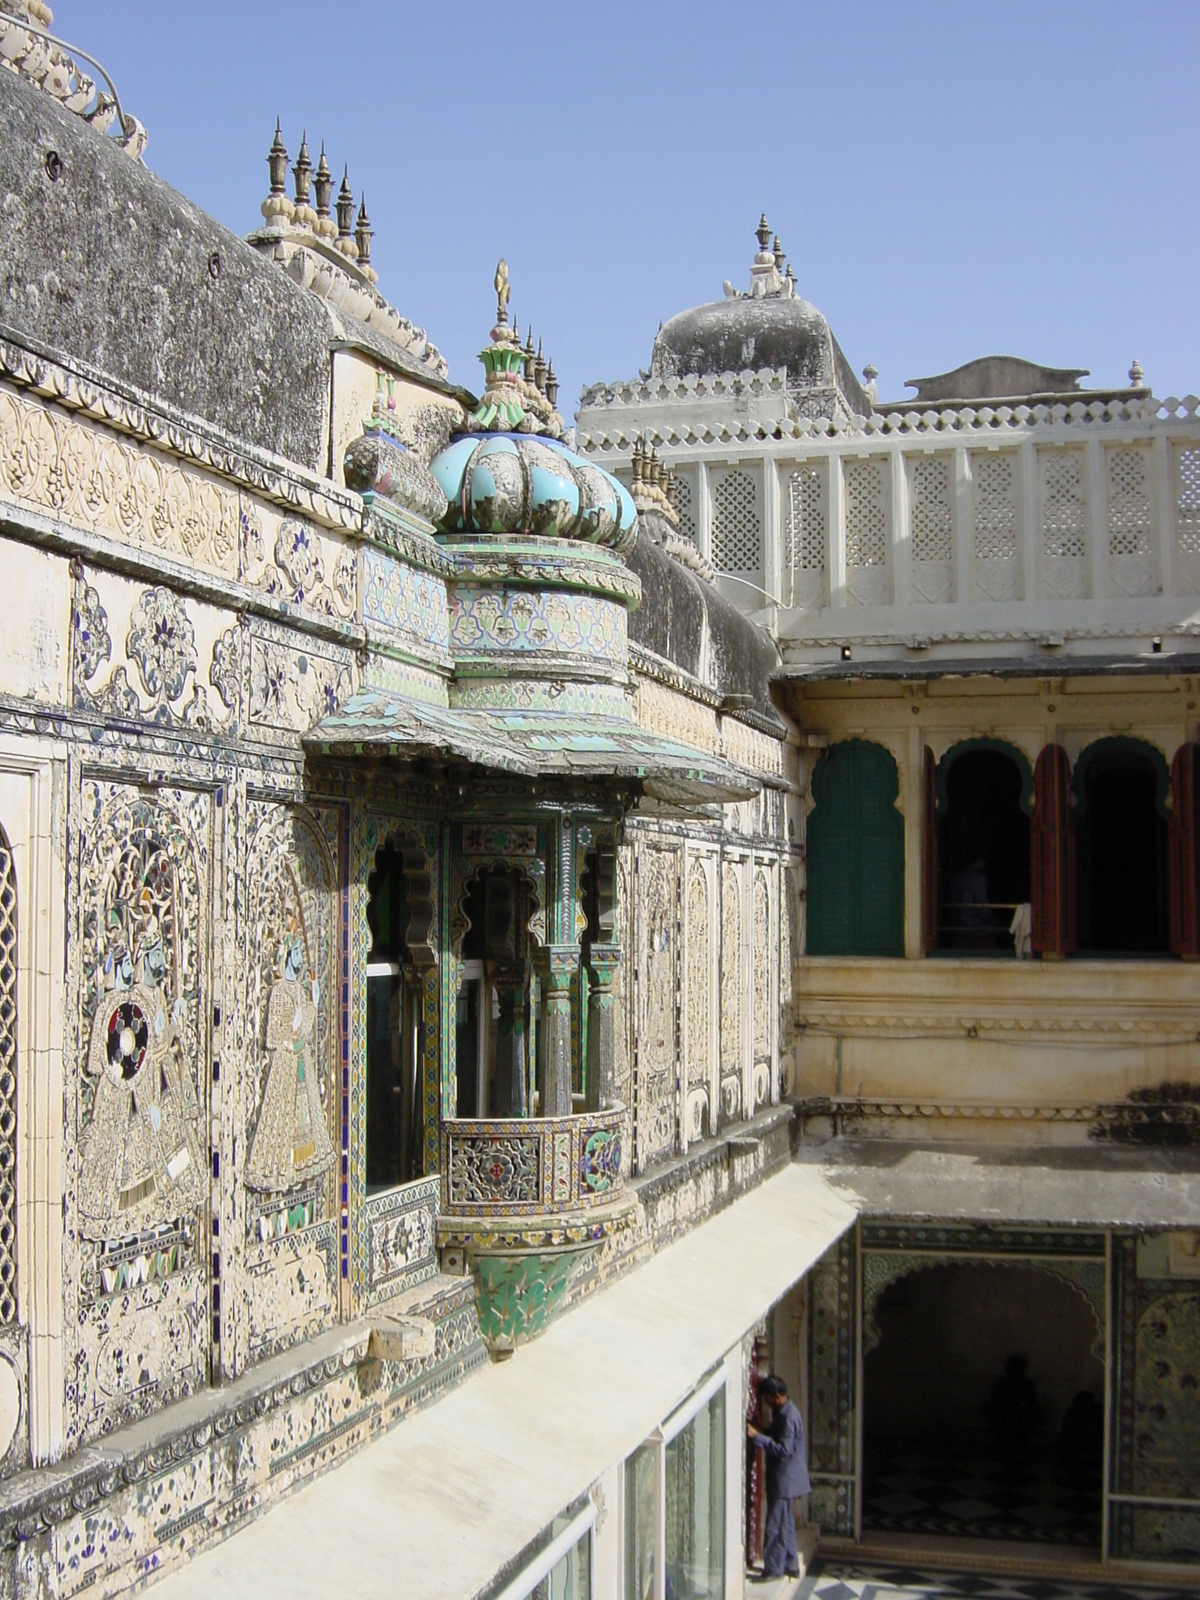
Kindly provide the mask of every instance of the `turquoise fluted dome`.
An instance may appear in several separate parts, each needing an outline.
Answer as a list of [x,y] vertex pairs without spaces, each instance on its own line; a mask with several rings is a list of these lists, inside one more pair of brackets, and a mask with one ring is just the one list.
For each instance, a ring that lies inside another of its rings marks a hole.
[[637,536],[637,512],[630,494],[611,474],[545,436],[522,433],[474,433],[457,438],[430,462],[430,472],[445,494],[449,507],[438,525],[443,531],[502,537],[526,535],[576,539],[606,545],[620,553],[632,548]]

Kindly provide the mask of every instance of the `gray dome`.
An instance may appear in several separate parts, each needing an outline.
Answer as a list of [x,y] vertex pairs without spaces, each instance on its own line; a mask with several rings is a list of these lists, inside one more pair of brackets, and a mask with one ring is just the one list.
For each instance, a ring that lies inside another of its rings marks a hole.
[[801,415],[868,414],[873,409],[822,313],[796,293],[789,267],[787,278],[781,276],[782,252],[774,255],[761,241],[766,219],[760,226],[760,249],[751,268],[752,281],[749,293],[738,291],[727,281],[723,300],[703,304],[675,315],[660,328],[653,347],[650,372],[651,378],[678,378],[786,368],[788,397]]

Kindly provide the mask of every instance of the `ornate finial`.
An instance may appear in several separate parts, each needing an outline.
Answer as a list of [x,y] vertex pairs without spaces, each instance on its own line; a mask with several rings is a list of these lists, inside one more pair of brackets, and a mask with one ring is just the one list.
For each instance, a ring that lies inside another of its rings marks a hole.
[[530,325],[526,342],[523,353],[523,359],[524,377],[526,381],[532,383],[534,378],[535,362],[535,353],[533,339],[532,326]]
[[314,187],[315,191],[316,211],[318,218],[325,219],[330,218],[330,198],[332,187],[332,177],[327,160],[323,141],[316,170]]
[[359,265],[365,267],[369,264],[370,256],[370,243],[373,233],[366,208],[364,195],[360,196],[360,207],[358,213],[355,230],[355,240],[358,250]]
[[497,297],[497,313],[496,320],[498,328],[507,325],[507,307],[510,297],[509,275],[506,260],[502,257],[498,262],[493,282]]
[[540,337],[534,364],[534,383],[540,393],[545,393],[546,366],[542,353],[542,343]]
[[545,393],[552,408],[556,406],[558,390],[558,381],[554,372],[552,359],[547,366],[545,378]]
[[1129,370],[1128,376],[1130,385],[1135,388],[1143,386],[1144,373],[1140,363],[1135,357]]
[[785,254],[782,248],[778,234],[775,234],[773,244],[773,251],[775,259],[776,270],[782,274],[785,258]]
[[293,170],[295,185],[295,202],[298,207],[308,208],[312,167],[307,147],[306,130],[302,134],[302,141]]
[[766,218],[765,212],[763,212],[760,219],[760,223],[756,231],[756,236],[759,243],[760,252],[766,254],[771,236],[771,231]]
[[352,236],[352,227],[354,215],[353,196],[348,180],[348,165],[346,163],[336,205],[338,234],[340,239],[349,240]]
[[282,140],[280,121],[277,117],[277,125],[273,141],[267,157],[269,167],[271,190],[271,195],[285,195],[287,163],[288,159],[287,152]]
[[869,363],[862,369],[862,375],[868,384],[874,382],[878,376],[878,370],[873,364]]

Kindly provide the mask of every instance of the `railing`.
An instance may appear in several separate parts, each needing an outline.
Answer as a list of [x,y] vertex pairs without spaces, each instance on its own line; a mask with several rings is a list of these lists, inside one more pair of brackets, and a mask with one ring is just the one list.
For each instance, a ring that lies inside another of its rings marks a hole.
[[461,1218],[530,1215],[554,1211],[573,1211],[606,1205],[623,1189],[621,1130],[622,1109],[556,1118],[452,1119],[442,1129],[443,1215]]
[[[1053,649],[1077,632],[1113,635],[1114,620],[1062,602],[1142,600],[1138,621],[1141,633],[1194,632],[1191,614],[1200,591],[1200,402],[1136,394],[1088,397],[1048,404],[1004,404],[937,408],[897,407],[842,425],[817,419],[739,434],[729,411],[730,394],[709,396],[729,427],[673,428],[662,396],[621,394],[631,416],[626,431],[605,432],[601,408],[582,420],[585,450],[619,473],[637,423],[656,432],[661,458],[677,476],[682,530],[720,571],[730,598],[746,610],[758,610],[767,594],[793,617],[780,629],[788,642],[820,644],[896,625],[915,649],[937,641],[943,627],[961,639],[1028,638]],[[1020,607],[1012,615],[976,623],[981,608],[1007,603]],[[884,622],[893,607],[906,613],[903,623]]]

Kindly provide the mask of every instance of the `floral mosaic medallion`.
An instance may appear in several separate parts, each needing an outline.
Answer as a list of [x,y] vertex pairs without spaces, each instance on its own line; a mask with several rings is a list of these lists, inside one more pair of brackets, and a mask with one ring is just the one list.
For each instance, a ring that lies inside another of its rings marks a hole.
[[610,1130],[597,1130],[588,1136],[581,1151],[580,1170],[580,1189],[585,1192],[602,1193],[610,1189],[619,1178],[621,1169],[622,1150],[620,1134]]

